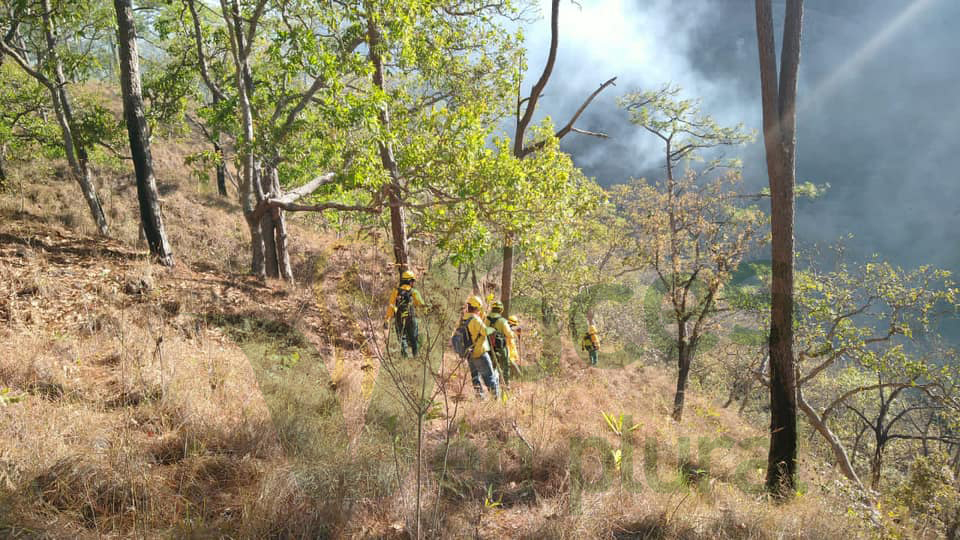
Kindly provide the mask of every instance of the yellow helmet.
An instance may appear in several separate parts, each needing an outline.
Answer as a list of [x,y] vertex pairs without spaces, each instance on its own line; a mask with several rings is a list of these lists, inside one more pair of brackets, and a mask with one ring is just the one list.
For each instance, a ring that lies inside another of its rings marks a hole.
[[502,311],[504,306],[502,302],[500,301],[493,301],[491,305],[491,311]]
[[415,280],[416,278],[415,274],[411,271],[407,270],[402,273],[401,278],[401,279],[408,280]]
[[593,325],[589,325],[588,329],[588,333],[593,334],[597,332],[596,327]]
[[519,325],[519,321],[517,317],[514,315],[512,315],[508,317],[508,323],[512,325]]
[[478,296],[475,295],[468,298],[466,302],[467,305],[472,307],[478,309],[482,308],[482,299]]

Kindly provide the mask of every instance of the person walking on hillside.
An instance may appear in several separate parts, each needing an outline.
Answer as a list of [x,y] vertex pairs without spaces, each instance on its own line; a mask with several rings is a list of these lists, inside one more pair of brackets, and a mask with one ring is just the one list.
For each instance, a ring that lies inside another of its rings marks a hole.
[[518,318],[514,315],[510,315],[508,318],[508,323],[513,335],[512,339],[508,339],[508,347],[510,362],[517,366],[518,372],[521,359],[519,352],[519,343],[522,331]]
[[590,366],[596,366],[598,361],[599,341],[596,328],[593,324],[589,325],[587,333],[582,337],[581,344],[582,350],[586,350],[589,354],[590,362]]
[[499,301],[494,301],[491,306],[491,312],[487,317],[488,325],[495,330],[490,336],[492,352],[495,360],[495,364],[499,367],[502,377],[504,386],[509,387],[510,371],[510,355],[508,347],[508,343],[514,339],[514,335],[506,318],[502,316],[503,304]]
[[419,353],[418,322],[416,316],[416,308],[426,305],[419,291],[413,287],[417,276],[411,271],[407,270],[402,273],[399,285],[392,292],[387,309],[385,326],[389,324],[390,318],[394,320],[395,328],[401,348],[401,357],[408,357],[408,347],[414,357]]
[[498,376],[493,366],[489,352],[490,348],[487,337],[487,327],[479,314],[482,307],[482,299],[477,296],[471,296],[466,303],[466,312],[461,322],[466,325],[472,349],[468,356],[472,382],[478,396],[484,395],[481,380],[491,394],[499,400],[500,394]]

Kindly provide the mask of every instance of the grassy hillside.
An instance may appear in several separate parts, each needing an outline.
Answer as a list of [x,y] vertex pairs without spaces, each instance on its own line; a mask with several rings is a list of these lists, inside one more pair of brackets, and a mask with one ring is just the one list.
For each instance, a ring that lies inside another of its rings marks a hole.
[[[246,277],[246,231],[235,205],[185,177],[175,144],[156,151],[166,223],[178,263],[171,271],[150,265],[137,238],[135,195],[129,176],[99,171],[114,237],[97,239],[73,184],[47,169],[27,170],[0,199],[0,431],[0,537],[403,538],[411,528],[416,480],[411,420],[398,403],[395,381],[381,367],[380,358],[393,358],[378,319],[392,280],[383,243],[377,236],[338,235],[313,227],[305,216],[291,220],[296,286]],[[835,472],[812,455],[802,458],[804,491],[790,503],[775,507],[757,494],[766,453],[765,426],[752,425],[720,405],[724,397],[698,387],[688,397],[686,418],[679,425],[670,419],[674,377],[664,365],[645,358],[621,368],[588,369],[567,337],[561,338],[558,363],[527,369],[526,378],[514,383],[505,402],[475,400],[462,366],[441,353],[451,326],[443,327],[464,296],[445,268],[433,268],[422,286],[429,300],[441,306],[425,325],[435,371],[456,374],[445,379],[446,406],[426,416],[422,526],[433,535],[454,538],[831,538],[867,536],[849,501],[835,493]],[[629,416],[618,436],[600,413]],[[400,364],[400,377],[418,379],[412,364]],[[526,359],[536,358],[541,346],[530,340]]]

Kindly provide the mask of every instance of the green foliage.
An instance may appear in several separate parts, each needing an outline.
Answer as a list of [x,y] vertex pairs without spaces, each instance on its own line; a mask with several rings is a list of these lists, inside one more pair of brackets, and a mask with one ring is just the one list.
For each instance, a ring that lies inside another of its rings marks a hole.
[[5,388],[0,389],[0,406],[3,406],[20,402],[23,398],[23,396],[16,394],[12,393],[10,388],[3,387]]
[[960,524],[960,496],[951,466],[949,456],[941,453],[935,453],[928,456],[916,456],[911,463],[909,476],[891,493],[884,517],[900,524],[910,523],[917,532],[927,529],[938,530],[956,529]]
[[958,291],[948,272],[928,266],[907,270],[876,259],[864,263],[848,264],[841,259],[831,271],[821,271],[814,267],[796,274],[795,283],[797,302],[800,308],[798,323],[797,348],[802,370],[819,364],[836,362],[840,357],[849,358],[865,369],[914,377],[929,374],[930,366],[913,355],[906,344],[932,332],[932,322],[944,309],[952,311],[956,309]]
[[[658,90],[631,92],[619,99],[619,105],[629,112],[631,122],[657,135],[665,144],[665,159],[668,170],[668,176],[672,176],[672,169],[683,160],[703,161],[702,151],[719,146],[734,146],[753,141],[755,133],[744,131],[743,123],[730,127],[721,126],[710,116],[701,111],[700,100],[680,99],[681,87],[674,85],[665,85]],[[740,168],[740,160],[720,158],[705,162],[707,170],[719,167]]]
[[625,418],[623,414],[615,415],[614,414],[601,411],[601,414],[607,425],[616,436],[621,437],[626,433],[632,432],[641,427],[640,422],[631,426],[629,424],[624,425]]
[[[613,188],[612,198],[631,227],[626,234],[634,240],[632,257],[636,262],[649,261],[657,275],[644,306],[649,328],[662,328],[660,321],[663,314],[661,303],[665,303],[668,324],[692,324],[688,338],[693,345],[705,334],[706,326],[723,297],[722,292],[745,256],[759,243],[761,228],[767,220],[757,208],[740,206],[742,200],[732,188],[740,180],[734,173],[699,185],[690,172],[683,179],[665,185],[652,185],[640,180]],[[676,337],[664,334],[663,345],[676,341]]]
[[30,154],[29,150],[36,147],[47,148],[58,148],[59,141],[59,131],[55,122],[44,120],[53,113],[48,102],[50,98],[47,89],[10,62],[0,63],[0,151],[7,155],[0,155],[0,159],[5,159],[9,156],[14,158]]

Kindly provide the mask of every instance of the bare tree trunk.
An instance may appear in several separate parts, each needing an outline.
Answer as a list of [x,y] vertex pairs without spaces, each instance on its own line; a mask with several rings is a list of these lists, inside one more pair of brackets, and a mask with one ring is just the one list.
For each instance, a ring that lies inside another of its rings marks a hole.
[[871,478],[871,487],[874,491],[878,490],[881,478],[882,466],[882,456],[884,443],[880,441],[882,436],[878,435],[874,452],[870,462],[871,468],[870,472]]
[[503,249],[503,258],[501,280],[501,291],[500,296],[504,307],[503,312],[504,316],[509,316],[512,294],[512,280],[514,256],[513,243],[512,235],[508,234],[505,239]]
[[49,57],[54,73],[54,85],[50,89],[55,112],[60,127],[66,155],[69,163],[100,234],[105,236],[108,232],[107,222],[89,169],[86,151],[75,143],[73,131],[73,116],[61,59],[58,53],[52,18],[52,11],[49,0],[42,0],[42,18]]
[[690,366],[694,351],[695,343],[687,341],[685,323],[678,323],[678,336],[677,340],[678,354],[678,374],[672,418],[679,423],[682,419],[685,396],[685,391],[689,377]]
[[837,436],[833,433],[822,419],[805,400],[802,393],[802,388],[797,387],[797,403],[806,416],[809,422],[826,441],[830,446],[838,465],[845,476],[853,482],[862,490],[863,484],[856,473],[843,445]]
[[[409,259],[409,253],[406,237],[406,225],[403,204],[399,194],[401,190],[399,169],[390,143],[381,139],[378,143],[381,164],[390,176],[390,183],[384,187],[388,199],[391,222],[391,232],[395,262],[399,274],[408,269]],[[372,14],[368,13],[367,28],[368,57],[374,68],[372,76],[374,85],[382,91],[385,87],[384,80],[384,67],[380,49],[382,41],[380,31],[373,19]],[[383,105],[378,112],[381,129],[389,131],[390,127],[390,119],[389,110]]]
[[242,179],[240,183],[240,197],[244,215],[251,237],[251,273],[259,278],[264,278],[266,274],[264,238],[261,229],[260,220],[256,214],[257,206],[264,198],[258,178],[258,164],[252,144],[254,139],[253,115],[249,96],[253,90],[253,80],[248,60],[249,48],[245,41],[239,7],[235,0],[221,0],[221,7],[227,27],[231,50],[236,70],[237,99],[241,114],[242,130],[240,140],[242,163]]
[[[398,181],[395,180],[392,184],[387,186],[391,221],[391,231],[395,263],[399,274],[408,269],[409,261],[409,252],[407,244],[407,237],[405,216],[402,203],[397,193]],[[381,156],[390,155],[387,158],[383,158],[385,165],[396,170],[396,166],[392,152],[387,145],[381,145]]]
[[222,147],[219,143],[215,143],[214,147],[215,151],[218,156],[219,161],[216,167],[216,173],[218,193],[220,196],[227,197],[228,195],[226,183],[226,169],[225,156]]
[[[276,260],[276,272],[280,278],[292,283],[293,281],[293,276],[288,247],[288,238],[285,218],[285,214],[282,208],[273,207],[268,214],[271,216],[274,236],[273,242],[274,248],[274,257]],[[279,172],[276,166],[272,166],[269,170],[270,186],[271,197],[278,197],[281,192],[279,181]]]
[[276,233],[274,225],[272,212],[267,211],[260,218],[260,229],[264,247],[264,254],[265,276],[272,278],[279,278],[279,268],[277,256],[277,249],[275,241],[275,235]]
[[284,280],[292,283],[294,278],[289,254],[288,243],[288,237],[285,218],[285,215],[281,209],[274,209],[274,228],[276,237],[275,239],[280,277]]
[[151,254],[164,266],[173,266],[173,256],[164,228],[156,183],[153,171],[149,137],[143,108],[138,52],[131,0],[114,0],[118,29],[118,39],[120,62],[120,73],[124,111],[130,145],[137,181],[137,191],[142,225]]
[[[279,278],[279,268],[277,248],[275,241],[276,235],[273,211],[267,211],[262,214],[260,218],[260,225],[261,233],[264,245],[264,256],[265,272],[267,277],[275,278]],[[275,191],[273,184],[276,172],[276,168],[268,164],[260,170],[259,182],[263,193],[266,199],[275,198],[279,196],[279,186]]]
[[789,497],[794,493],[797,449],[796,410],[796,387],[793,348],[793,194],[795,179],[796,112],[795,108],[802,22],[802,0],[787,0],[779,86],[777,82],[777,66],[771,0],[756,0],[756,16],[762,96],[764,139],[771,197],[772,267],[770,332],[769,337],[771,410],[770,443],[766,484],[768,491],[779,497]]
[[6,156],[7,148],[6,144],[2,144],[4,145],[0,145],[0,190],[5,189],[8,179],[5,167]]

